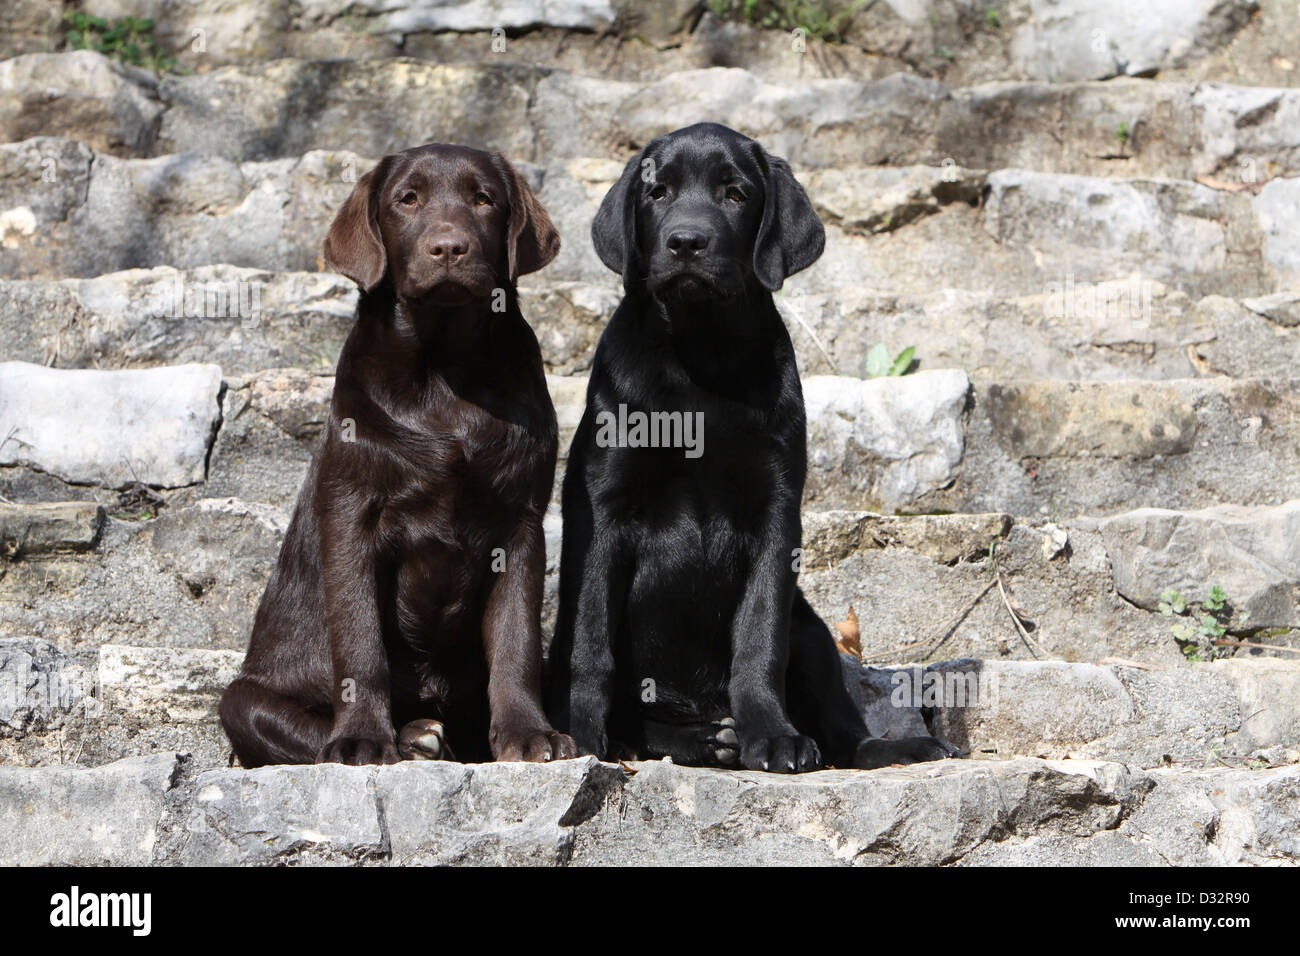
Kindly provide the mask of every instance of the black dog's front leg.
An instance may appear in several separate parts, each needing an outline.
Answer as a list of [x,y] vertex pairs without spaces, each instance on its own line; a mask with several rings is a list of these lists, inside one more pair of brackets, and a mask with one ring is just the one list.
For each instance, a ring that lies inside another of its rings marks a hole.
[[813,738],[799,734],[789,717],[786,704],[786,677],[789,660],[790,620],[796,582],[795,553],[801,534],[798,500],[778,502],[769,517],[732,629],[732,657],[729,695],[740,743],[740,762],[745,768],[783,772],[800,772],[820,768],[821,756]]
[[572,642],[569,657],[568,730],[580,749],[604,760],[608,754],[608,725],[615,672],[613,653],[613,630],[622,613],[622,591],[616,563],[618,559],[611,533],[605,532],[592,540],[581,563],[581,576],[572,625]]

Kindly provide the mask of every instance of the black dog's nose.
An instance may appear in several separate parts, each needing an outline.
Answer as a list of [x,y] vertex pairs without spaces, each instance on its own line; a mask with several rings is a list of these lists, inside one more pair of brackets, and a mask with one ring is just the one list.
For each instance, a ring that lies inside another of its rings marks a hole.
[[446,232],[434,237],[430,244],[429,252],[437,260],[449,262],[453,262],[466,254],[469,246],[469,240],[464,234],[456,232]]
[[667,247],[674,257],[681,259],[690,259],[702,255],[708,247],[710,238],[701,232],[689,230],[675,230],[667,238]]

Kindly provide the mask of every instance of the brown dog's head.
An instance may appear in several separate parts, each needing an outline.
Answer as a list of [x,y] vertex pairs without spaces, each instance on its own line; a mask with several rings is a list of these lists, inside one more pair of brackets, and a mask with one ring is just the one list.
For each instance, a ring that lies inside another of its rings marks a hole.
[[452,145],[431,144],[384,157],[372,170],[361,177],[336,216],[324,243],[324,259],[330,268],[354,280],[367,293],[388,279],[398,297],[441,305],[456,305],[490,297],[494,288],[514,284],[518,277],[545,267],[559,253],[560,239],[546,212],[523,179],[500,154]]

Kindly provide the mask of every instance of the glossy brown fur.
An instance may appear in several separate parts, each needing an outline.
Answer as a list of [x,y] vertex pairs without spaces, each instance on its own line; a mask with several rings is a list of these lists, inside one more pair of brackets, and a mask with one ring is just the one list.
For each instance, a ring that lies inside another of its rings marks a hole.
[[244,668],[222,698],[220,716],[241,763],[392,762],[400,758],[397,730],[414,722],[442,721],[446,744],[460,760],[545,760],[574,754],[572,740],[552,730],[540,705],[541,645],[539,623],[545,560],[542,522],[556,466],[557,428],[535,336],[518,310],[514,280],[549,263],[559,249],[558,235],[526,184],[501,156],[438,144],[387,157],[361,180],[337,216],[325,244],[326,262],[362,286],[357,322],[340,355],[329,417],[257,615]]

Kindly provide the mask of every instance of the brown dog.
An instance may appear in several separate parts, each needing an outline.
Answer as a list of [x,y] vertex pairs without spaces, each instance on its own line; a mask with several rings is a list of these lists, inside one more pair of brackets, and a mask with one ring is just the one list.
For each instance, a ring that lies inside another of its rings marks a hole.
[[557,457],[557,427],[537,341],[518,309],[514,280],[551,262],[560,239],[544,209],[509,163],[496,153],[432,144],[387,157],[360,179],[331,226],[324,248],[326,263],[361,286],[358,320],[340,355],[331,410],[280,554],[257,612],[246,661],[220,703],[220,718],[242,764],[325,762],[390,763],[402,757],[546,761],[575,755],[573,741],[551,729],[540,704],[540,614],[545,560],[542,524]]

